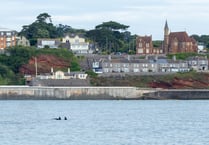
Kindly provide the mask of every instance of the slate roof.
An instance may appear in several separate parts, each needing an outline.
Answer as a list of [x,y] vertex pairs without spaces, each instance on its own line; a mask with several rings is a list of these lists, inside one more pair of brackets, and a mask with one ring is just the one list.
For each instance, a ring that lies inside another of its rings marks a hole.
[[194,39],[190,38],[186,32],[171,32],[169,35],[169,40],[172,41],[176,39],[178,42],[196,42]]
[[148,43],[152,42],[152,36],[137,36],[137,41],[140,41],[140,38],[142,42]]
[[4,28],[0,27],[0,31],[3,32],[9,32],[14,31],[16,30],[7,29],[9,28]]

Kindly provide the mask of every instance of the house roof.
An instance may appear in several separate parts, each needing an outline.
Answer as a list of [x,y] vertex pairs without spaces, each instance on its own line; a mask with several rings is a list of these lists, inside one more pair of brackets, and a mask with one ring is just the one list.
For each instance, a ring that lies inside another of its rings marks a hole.
[[71,38],[75,38],[77,36],[80,38],[84,38],[84,35],[82,34],[76,34],[72,33],[70,34],[65,34],[65,36],[63,37],[69,36]]
[[188,34],[184,31],[182,32],[171,32],[169,35],[169,39],[170,41],[177,40],[179,42],[196,42],[196,41],[188,36]]
[[148,43],[152,42],[152,36],[137,36],[137,41],[141,41],[147,43]]
[[0,31],[3,32],[7,32],[14,31],[16,30],[7,29],[9,28],[4,28],[0,27]]

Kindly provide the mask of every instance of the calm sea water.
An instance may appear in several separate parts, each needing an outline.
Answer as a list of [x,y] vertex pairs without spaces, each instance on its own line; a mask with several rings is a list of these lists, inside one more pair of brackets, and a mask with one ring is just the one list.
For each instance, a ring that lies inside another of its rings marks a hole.
[[[139,100],[141,101],[0,101],[0,144],[3,145],[209,145],[209,101],[145,101]],[[58,117],[68,117],[68,120],[53,120],[52,118]]]

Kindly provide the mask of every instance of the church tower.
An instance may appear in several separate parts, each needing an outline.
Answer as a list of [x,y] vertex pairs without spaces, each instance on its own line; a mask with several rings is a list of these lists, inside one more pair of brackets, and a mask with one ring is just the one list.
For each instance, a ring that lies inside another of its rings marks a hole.
[[167,22],[167,19],[165,24],[164,31],[164,40],[163,49],[165,54],[168,54],[169,52],[169,47],[168,49],[169,41],[169,30]]

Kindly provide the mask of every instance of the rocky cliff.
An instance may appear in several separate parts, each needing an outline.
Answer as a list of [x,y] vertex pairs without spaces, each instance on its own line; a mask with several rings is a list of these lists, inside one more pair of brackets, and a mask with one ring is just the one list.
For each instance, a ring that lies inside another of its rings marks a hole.
[[[68,68],[70,64],[70,62],[61,58],[57,57],[53,55],[42,55],[44,54],[40,55],[36,57],[37,63],[37,67],[38,73],[49,73],[51,72],[51,68],[53,68],[55,70],[61,69]],[[20,69],[20,73],[25,74],[35,74],[35,57],[32,57],[27,64],[23,65]]]
[[172,80],[170,82],[163,80],[165,81],[153,81],[150,83],[149,84],[150,87],[155,88],[173,89],[205,89],[209,88],[209,74],[206,74],[202,76],[204,79],[205,80],[200,79],[190,78],[180,78],[176,77]]

